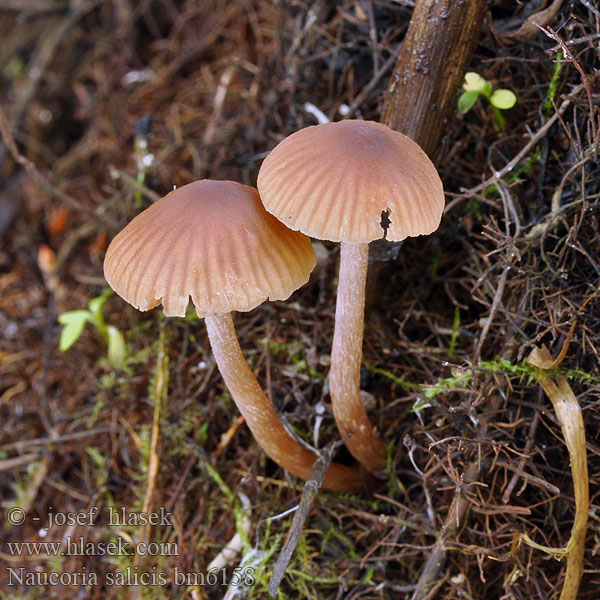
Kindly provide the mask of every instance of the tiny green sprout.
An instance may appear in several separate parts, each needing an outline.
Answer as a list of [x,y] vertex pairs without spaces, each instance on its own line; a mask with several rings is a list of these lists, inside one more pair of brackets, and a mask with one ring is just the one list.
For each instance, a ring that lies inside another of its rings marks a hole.
[[495,125],[499,131],[505,126],[505,120],[501,110],[506,110],[511,108],[517,103],[517,97],[511,90],[505,89],[499,89],[493,90],[492,85],[477,73],[473,72],[468,72],[465,76],[465,81],[463,85],[463,92],[459,98],[458,103],[458,110],[463,113],[468,112],[474,105],[480,95],[485,96],[490,103]]
[[122,368],[128,354],[126,343],[120,331],[112,325],[107,325],[102,314],[102,308],[112,293],[109,289],[90,301],[88,305],[88,310],[76,310],[63,313],[58,316],[58,321],[63,327],[60,337],[59,346],[60,350],[65,352],[78,340],[82,333],[86,323],[92,324],[108,345],[108,361],[113,367]]

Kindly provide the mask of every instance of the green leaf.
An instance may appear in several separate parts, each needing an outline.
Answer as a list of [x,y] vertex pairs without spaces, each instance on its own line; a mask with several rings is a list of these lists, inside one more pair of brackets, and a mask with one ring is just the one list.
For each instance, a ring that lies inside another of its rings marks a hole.
[[100,315],[103,305],[107,302],[108,296],[103,294],[103,295],[97,297],[92,299],[88,304],[90,312],[95,315]]
[[479,93],[475,91],[465,91],[460,95],[458,102],[458,109],[461,113],[465,113],[470,110],[477,100]]
[[472,91],[485,94],[487,81],[477,73],[473,72],[467,72],[465,75],[465,81],[463,85],[463,89],[468,92]]
[[448,354],[449,357],[452,357],[456,348],[461,322],[461,318],[460,311],[459,307],[455,307],[455,310],[453,323],[451,337],[449,345]]
[[72,311],[59,315],[58,320],[64,326],[60,336],[59,345],[60,350],[64,352],[70,348],[77,340],[80,336],[89,317],[88,311],[81,310],[77,311]]
[[195,436],[196,438],[196,443],[203,447],[205,446],[207,440],[208,426],[209,425],[206,420],[200,427]]
[[73,322],[82,321],[86,321],[90,316],[89,311],[85,310],[76,310],[72,311],[68,311],[59,315],[57,319],[60,324],[65,325]]
[[491,96],[489,100],[492,105],[499,109],[509,109],[513,107],[517,102],[517,98],[515,94],[511,91],[507,89],[497,89]]
[[115,327],[109,324],[106,329],[108,345],[108,358],[111,365],[118,367],[122,366],[128,354],[126,343],[120,331]]

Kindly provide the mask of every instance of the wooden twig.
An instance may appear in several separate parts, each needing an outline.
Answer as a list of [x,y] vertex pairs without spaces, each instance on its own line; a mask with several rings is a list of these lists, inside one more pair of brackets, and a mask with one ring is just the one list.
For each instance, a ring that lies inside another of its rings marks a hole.
[[511,267],[508,264],[504,269],[502,273],[495,292],[489,316],[485,320],[484,326],[478,340],[474,355],[475,362],[479,360],[482,347],[499,304],[502,297],[507,279],[508,273]]
[[285,575],[289,562],[302,534],[304,524],[319,490],[324,476],[338,447],[342,445],[351,435],[347,435],[344,439],[333,442],[321,450],[314,464],[309,477],[305,483],[304,488],[285,542],[274,567],[269,583],[268,591],[271,596],[275,596],[278,588]]
[[[417,142],[434,161],[447,116],[456,106],[456,92],[462,83],[467,66],[478,40],[486,4],[485,0],[474,0],[465,3],[452,0],[418,0],[415,4],[409,27],[399,52],[397,61],[385,92],[383,109],[380,121],[392,128],[405,134]],[[376,303],[382,292],[383,282],[387,280],[388,265],[394,261],[401,242],[385,242],[386,252],[371,252],[366,293],[366,307]]]
[[57,444],[64,444],[68,442],[75,441],[86,440],[92,436],[119,432],[115,427],[98,427],[98,428],[69,434],[59,435],[55,437],[51,437],[37,438],[25,440],[20,440],[2,445],[0,451],[17,450],[21,451],[29,446],[51,446]]
[[478,40],[486,4],[485,0],[474,0],[465,3],[452,0],[418,0],[415,6],[407,32],[385,95],[381,122],[407,135],[417,142],[430,157],[434,159],[447,115],[456,107],[456,93],[462,83],[467,66]]
[[[511,494],[519,479],[521,477],[527,480],[529,475],[524,472],[526,463],[528,459],[525,455],[520,459],[518,467],[514,467],[509,464],[503,465],[514,471],[514,473],[505,490],[502,497],[502,501],[505,505],[509,502]],[[526,444],[524,450],[527,455],[531,452],[535,441],[535,434],[540,420],[538,412],[535,412],[531,421]],[[556,494],[556,489],[551,491]]]
[[459,527],[463,521],[470,504],[465,494],[468,486],[476,481],[479,475],[479,467],[477,462],[473,462],[467,469],[461,479],[461,484],[458,489],[447,515],[443,526],[437,540],[430,551],[418,581],[412,600],[425,600],[431,598],[443,581],[438,575],[445,562],[448,543],[455,538]]
[[[449,544],[454,541],[466,517],[470,502],[466,496],[466,492],[471,485],[476,483],[481,470],[481,464],[480,460],[473,460],[461,476],[459,485],[457,485],[456,493],[436,541],[430,551],[420,576],[414,593],[411,600],[428,600],[434,597],[435,592],[443,582],[445,578],[440,578],[439,574],[445,563]],[[498,409],[501,399],[499,394],[493,394],[491,398],[488,415],[492,415]],[[486,438],[488,429],[487,420],[483,420],[478,428],[476,439],[481,440]]]

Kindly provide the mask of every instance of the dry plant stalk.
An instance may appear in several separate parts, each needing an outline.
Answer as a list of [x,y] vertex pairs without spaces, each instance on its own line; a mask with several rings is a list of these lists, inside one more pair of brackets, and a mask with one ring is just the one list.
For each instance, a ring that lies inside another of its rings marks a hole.
[[569,384],[564,376],[550,374],[546,372],[557,367],[564,359],[574,324],[558,357],[554,360],[546,347],[535,347],[527,358],[528,363],[540,369],[535,377],[551,401],[562,430],[569,454],[572,472],[576,510],[570,538],[566,548],[550,548],[537,544],[525,534],[519,536],[517,544],[523,541],[529,545],[558,557],[566,556],[566,573],[560,600],[576,600],[583,569],[583,563],[589,506],[589,485],[587,463],[585,430],[580,406]]
[[[160,326],[155,388],[155,398],[148,470],[147,485],[144,498],[142,512],[146,514],[152,512],[155,493],[160,464],[160,426],[161,410],[167,401],[169,372],[168,367],[168,359],[165,348],[165,340],[164,325],[162,322]],[[147,523],[142,532],[141,541],[145,542],[149,542],[152,525]]]

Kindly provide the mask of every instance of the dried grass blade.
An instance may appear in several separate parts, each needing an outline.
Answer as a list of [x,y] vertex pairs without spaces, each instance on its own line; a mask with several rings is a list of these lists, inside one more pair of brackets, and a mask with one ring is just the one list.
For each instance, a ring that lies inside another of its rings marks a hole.
[[564,356],[562,351],[557,360],[553,360],[546,347],[533,349],[526,361],[539,369],[535,377],[551,401],[560,425],[568,449],[572,471],[575,501],[575,517],[569,541],[564,549],[547,548],[535,543],[525,534],[520,540],[543,551],[553,554],[558,557],[566,556],[566,573],[560,600],[572,600],[576,599],[583,570],[583,563],[589,506],[589,484],[587,462],[585,430],[580,406],[567,380],[562,375],[551,375],[546,370],[557,366]]

